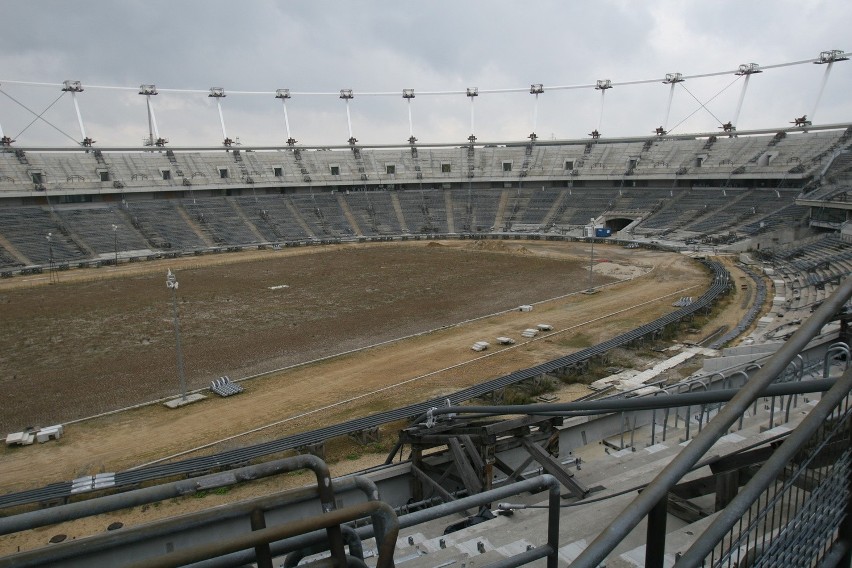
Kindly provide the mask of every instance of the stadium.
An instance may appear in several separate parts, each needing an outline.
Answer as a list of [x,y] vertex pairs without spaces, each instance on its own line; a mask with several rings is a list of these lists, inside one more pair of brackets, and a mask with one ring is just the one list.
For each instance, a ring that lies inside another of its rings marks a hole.
[[[217,107],[223,138],[199,147],[173,146],[158,130],[152,97],[169,90],[141,84],[149,133],[142,145],[101,146],[87,134],[80,106],[89,87],[70,79],[54,86],[73,103],[81,135],[74,146],[27,146],[0,131],[0,293],[4,325],[0,344],[6,442],[1,461],[0,566],[491,565],[651,566],[848,565],[852,551],[849,515],[849,342],[845,307],[852,293],[848,192],[852,175],[852,123],[819,124],[805,116],[777,118],[782,127],[736,128],[749,77],[764,70],[752,62],[727,73],[742,81],[738,107],[712,131],[676,135],[665,124],[645,135],[608,138],[600,123],[583,139],[552,140],[533,133],[515,140],[481,140],[475,135],[474,102],[487,88],[453,93],[470,101],[471,135],[463,142],[420,143],[414,135],[411,100],[430,94],[400,89],[409,110],[408,141],[363,143],[353,136],[350,109],[359,94],[343,88],[349,138],[342,144],[300,145],[289,129],[287,88],[267,94],[283,104],[287,139],[279,146],[250,146],[227,135],[221,87],[203,92]],[[849,54],[833,49],[797,65],[843,65]],[[653,80],[672,89],[693,77],[674,73]],[[600,117],[611,80],[587,85],[600,96]],[[537,98],[549,88],[535,83],[522,90]],[[317,483],[294,477],[311,469]]]

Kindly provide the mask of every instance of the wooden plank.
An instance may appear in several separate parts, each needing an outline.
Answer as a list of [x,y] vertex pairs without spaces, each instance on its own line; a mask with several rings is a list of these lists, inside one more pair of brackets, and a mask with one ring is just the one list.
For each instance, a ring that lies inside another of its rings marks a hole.
[[[422,483],[430,487],[446,502],[457,500],[453,496],[437,483],[433,480],[424,472],[412,464],[411,469],[412,474]],[[468,511],[464,511],[459,513],[466,517],[472,514]]]
[[458,472],[469,495],[474,495],[482,492],[482,485],[478,475],[470,463],[457,437],[449,439],[449,445],[453,458],[453,462]]
[[462,435],[459,439],[464,443],[464,447],[476,471],[481,472],[485,469],[485,465],[484,461],[477,450],[475,445],[471,437],[467,435]]
[[557,479],[561,484],[567,488],[572,495],[578,498],[582,498],[590,491],[585,486],[575,479],[573,474],[564,470],[559,463],[555,461],[541,448],[535,444],[526,440],[522,440],[523,444],[529,453],[543,468],[548,473]]

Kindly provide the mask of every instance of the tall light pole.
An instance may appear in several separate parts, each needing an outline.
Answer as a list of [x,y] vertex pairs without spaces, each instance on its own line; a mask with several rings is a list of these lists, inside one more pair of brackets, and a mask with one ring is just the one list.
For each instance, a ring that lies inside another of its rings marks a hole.
[[172,293],[172,297],[173,317],[175,330],[177,366],[179,376],[182,401],[187,401],[186,390],[186,382],[185,378],[183,356],[181,346],[178,310],[176,300],[176,293],[179,283],[169,268],[167,275],[167,288],[171,289]]
[[118,267],[118,259],[117,236],[117,232],[118,226],[114,224],[112,224],[112,228],[114,235],[114,256],[115,266]]
[[49,283],[52,284],[56,283],[58,281],[57,276],[55,270],[55,265],[52,252],[52,234],[50,231],[46,236],[48,244],[48,251],[49,273]]
[[593,294],[594,290],[593,281],[594,251],[595,229],[594,218],[590,219],[591,237],[590,261],[589,268],[589,283],[588,292]]

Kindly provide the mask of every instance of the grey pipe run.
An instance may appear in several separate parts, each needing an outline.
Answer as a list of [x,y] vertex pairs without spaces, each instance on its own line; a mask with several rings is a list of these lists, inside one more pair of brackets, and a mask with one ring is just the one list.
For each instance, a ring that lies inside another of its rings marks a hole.
[[609,526],[604,529],[575,560],[573,566],[580,568],[592,568],[599,565],[607,556],[648,514],[666,496],[669,491],[715,443],[764,390],[808,344],[811,339],[818,334],[822,327],[836,315],[852,295],[852,278],[847,278],[835,291],[742,388],[739,392],[695,438],[680,452]]
[[506,568],[523,564],[541,558],[547,557],[547,568],[556,568],[558,561],[560,499],[560,483],[548,473],[540,476],[449,502],[403,516],[399,518],[400,529],[407,528],[473,508],[477,508],[510,496],[526,492],[535,493],[547,489],[549,493],[548,506],[547,544],[535,548],[515,557],[507,559],[497,564]]
[[[436,408],[433,415],[442,414],[471,414],[496,415],[515,414],[545,416],[582,416],[624,411],[639,411],[724,402],[731,400],[741,389],[723,389],[711,391],[690,392],[679,394],[629,398],[623,399],[546,404],[499,406],[459,406]],[[835,381],[831,379],[817,379],[807,381],[770,384],[756,396],[779,396],[812,392],[824,392],[830,389]]]
[[[558,535],[560,500],[560,487],[558,481],[547,473],[540,476],[445,503],[426,509],[398,517],[400,529],[407,528],[471,509],[476,509],[504,498],[528,492],[535,493],[547,489],[549,493],[548,516],[548,540],[547,544],[526,552],[522,555],[526,560],[521,561],[521,556],[512,557],[505,566],[518,566],[540,558],[548,557],[547,568],[555,568],[558,557],[556,551],[558,547]],[[270,548],[275,556],[324,541],[322,531],[316,531],[294,538],[272,543]],[[254,562],[253,551],[247,550],[190,566],[194,568],[222,568]],[[363,526],[355,529],[356,533],[364,540],[376,537],[376,526]]]
[[729,504],[718,515],[710,525],[693,543],[676,564],[677,567],[688,567],[701,565],[706,557],[720,541],[743,516],[763,492],[773,483],[777,482],[779,475],[788,463],[823,425],[826,419],[849,394],[852,387],[852,370],[847,370],[835,386],[826,393],[800,424],[787,438]]
[[[94,552],[106,550],[158,537],[172,534],[241,516],[246,516],[257,510],[268,511],[318,498],[318,488],[312,486],[247,500],[224,507],[219,507],[164,520],[148,525],[126,528],[121,531],[105,533],[82,541],[73,541],[54,546],[21,553],[7,559],[0,559],[0,567],[11,566],[18,568],[42,566]],[[368,501],[379,501],[379,492],[374,482],[362,476],[350,476],[338,480],[334,485],[334,490],[341,493],[356,489],[361,490]],[[255,562],[254,551],[245,551],[224,557],[225,562],[215,559],[203,561],[192,566],[208,568],[217,568]],[[64,508],[64,506],[42,511],[37,520],[46,521],[34,526],[42,526],[54,523],[48,518],[50,512]],[[382,539],[385,533],[380,518],[374,516],[372,520],[376,525],[376,534]],[[309,545],[311,540],[300,541],[298,536],[288,551]],[[317,541],[327,542],[326,531],[318,531],[314,536]],[[116,499],[110,499],[115,506],[107,510],[124,509]],[[233,561],[230,556],[243,555],[239,561]],[[128,493],[110,497],[133,496]]]
[[[362,540],[355,530],[351,527],[343,525],[342,530],[345,542],[349,548],[349,555],[358,559],[364,560]],[[304,557],[324,552],[328,547],[315,544],[315,545],[307,547],[291,552],[286,557],[282,568],[295,568]]]
[[[155,486],[25,513],[0,519],[0,536],[25,530],[160,501],[170,498],[191,495],[198,492],[233,485],[240,482],[249,481],[301,469],[310,469],[316,472],[318,487],[312,494],[313,498],[318,491],[323,504],[334,504],[334,491],[327,465],[320,459],[315,456],[307,454],[244,467],[225,472]],[[369,499],[378,499],[378,490],[370,481],[371,487],[365,484],[364,480],[352,481],[363,490]]]
[[[202,560],[254,547],[319,529],[336,527],[340,535],[340,524],[360,518],[377,515],[383,518],[383,525],[386,529],[385,537],[379,544],[379,555],[376,568],[393,568],[393,555],[399,530],[398,520],[392,508],[382,501],[370,501],[365,503],[339,509],[330,510],[322,514],[224,539],[213,544],[207,544],[181,550],[128,565],[127,568],[169,568],[182,566]],[[343,566],[348,564],[345,552],[339,560],[332,550],[332,556],[337,566]]]

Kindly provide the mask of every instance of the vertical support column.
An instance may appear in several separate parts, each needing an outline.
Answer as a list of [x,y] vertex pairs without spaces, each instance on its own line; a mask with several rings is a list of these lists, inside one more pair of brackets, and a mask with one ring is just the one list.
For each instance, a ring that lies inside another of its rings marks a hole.
[[[424,499],[423,485],[417,476],[411,476],[413,486],[412,489],[412,497],[416,503]],[[421,445],[412,445],[411,459],[412,465],[418,469],[422,469],[422,462],[423,454]]]
[[715,477],[716,484],[715,503],[715,507],[714,511],[718,512],[724,509],[736,495],[739,487],[739,470],[720,472]]
[[[269,543],[256,545],[255,549],[256,561],[258,568],[273,568],[272,556]],[[255,509],[251,512],[250,519],[251,527],[252,531],[262,530],[266,528],[264,513],[261,509]]]
[[665,548],[668,498],[667,494],[665,497],[655,504],[648,514],[647,521],[645,568],[663,568],[663,564]]

